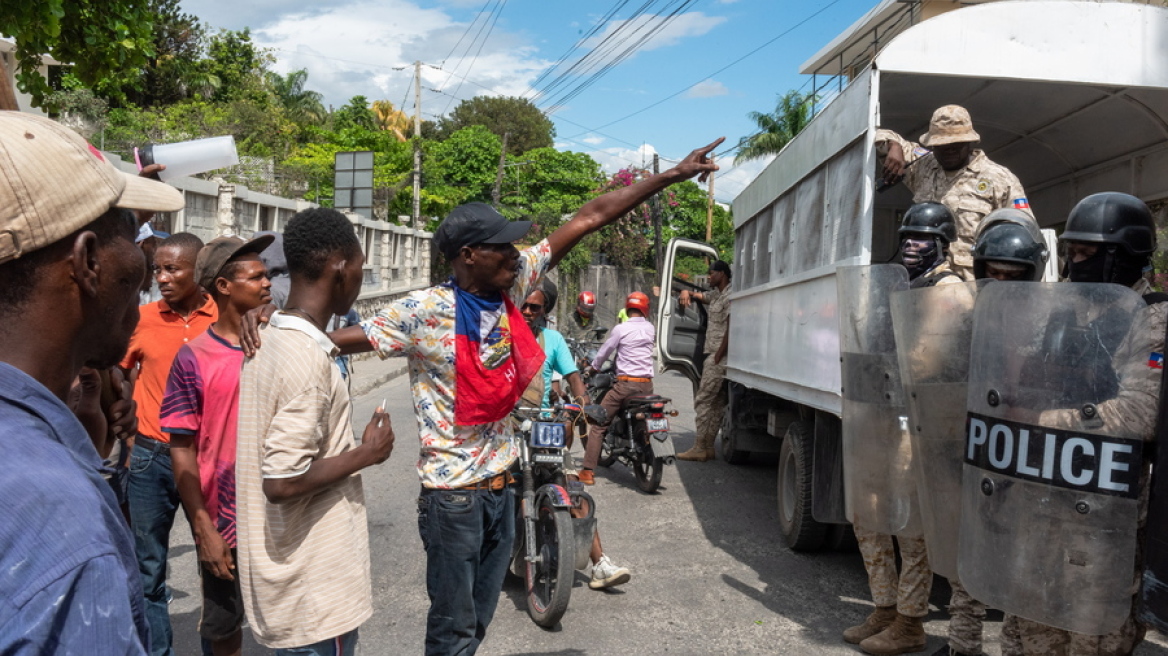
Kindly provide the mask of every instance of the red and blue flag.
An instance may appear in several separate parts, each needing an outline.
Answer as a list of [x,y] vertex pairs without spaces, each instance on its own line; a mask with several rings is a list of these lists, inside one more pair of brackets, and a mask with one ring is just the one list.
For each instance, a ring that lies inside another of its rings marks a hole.
[[1021,210],[1027,210],[1031,208],[1028,202],[1028,199],[1023,197],[1024,198],[1017,198],[1013,200],[1013,205],[1014,209]]
[[509,414],[533,378],[540,374],[545,358],[544,351],[527,325],[520,311],[504,293],[499,300],[489,300],[464,291],[453,284],[456,295],[455,310],[455,425],[475,425],[499,421]]

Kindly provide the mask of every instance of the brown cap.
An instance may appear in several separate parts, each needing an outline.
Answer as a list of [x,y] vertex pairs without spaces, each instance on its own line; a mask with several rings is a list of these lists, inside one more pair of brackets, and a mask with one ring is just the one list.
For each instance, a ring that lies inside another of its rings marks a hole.
[[197,280],[202,287],[208,291],[212,289],[215,280],[226,264],[237,257],[246,254],[258,254],[268,247],[275,239],[275,235],[267,234],[245,241],[238,237],[219,237],[209,242],[199,251],[196,261],[195,271]]
[[973,142],[980,141],[980,137],[972,126],[972,122],[969,112],[963,107],[956,105],[947,105],[936,110],[931,119],[928,132],[921,136],[920,142],[923,146],[932,147],[953,143]]
[[94,151],[80,135],[48,118],[12,111],[2,111],[0,115],[0,265],[54,243],[92,222],[113,207],[154,211],[177,211],[184,206],[183,195],[177,190],[162,183],[121,172]]

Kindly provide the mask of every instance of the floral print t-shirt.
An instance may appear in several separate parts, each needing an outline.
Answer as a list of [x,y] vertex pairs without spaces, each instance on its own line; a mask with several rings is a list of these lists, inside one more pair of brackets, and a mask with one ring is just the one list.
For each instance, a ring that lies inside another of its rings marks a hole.
[[[455,292],[449,286],[435,286],[408,294],[360,324],[380,358],[406,355],[421,447],[417,470],[425,488],[449,489],[463,487],[505,472],[517,457],[513,422],[509,417],[494,423],[457,427],[454,422],[455,368]],[[520,252],[518,278],[508,293],[515,305],[521,305],[535,284],[544,274],[551,256],[550,245],[545,240]]]

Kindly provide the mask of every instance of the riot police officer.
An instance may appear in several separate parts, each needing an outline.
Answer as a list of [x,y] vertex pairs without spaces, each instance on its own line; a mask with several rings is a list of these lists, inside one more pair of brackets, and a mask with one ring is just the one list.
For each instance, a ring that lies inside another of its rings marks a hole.
[[[1001,209],[990,213],[979,226],[972,251],[974,276],[979,280],[990,278],[997,280],[1039,281],[1042,277],[1050,253],[1037,223],[1028,213],[1010,209]],[[947,644],[932,656],[981,656],[983,643],[982,636],[986,610],[986,605],[972,598],[955,574],[949,578],[952,593],[948,609],[950,616]],[[1012,625],[1003,632],[1002,649],[1005,656],[1019,653],[1016,639],[1011,633]],[[948,454],[955,459],[954,464],[960,461],[960,453]],[[931,427],[933,431],[944,431],[943,427]],[[969,346],[966,340],[963,351],[968,352]],[[942,512],[951,512],[951,508],[941,508]],[[956,539],[956,535],[948,535],[946,539]],[[930,542],[930,550],[939,546]],[[934,564],[942,570],[942,561]],[[933,467],[943,471],[945,467]]]
[[[1112,360],[1118,380],[1118,392],[1110,399],[1094,405],[1094,415],[1103,427],[1120,427],[1124,433],[1151,440],[1155,435],[1162,367],[1153,358],[1163,355],[1165,331],[1168,320],[1168,305],[1148,296],[1151,288],[1144,275],[1156,246],[1155,225],[1148,207],[1137,198],[1123,193],[1108,192],[1087,196],[1072,209],[1059,242],[1065,247],[1067,273],[1071,283],[1115,283],[1129,287],[1146,298],[1148,305],[1137,312],[1131,327]],[[1136,569],[1131,579],[1133,610],[1119,628],[1104,635],[1083,635],[1009,615],[1003,632],[1017,632],[1021,641],[1021,653],[1030,656],[1127,656],[1143,639],[1145,629],[1136,620],[1135,607],[1143,560],[1136,544]],[[1038,423],[1045,427],[1072,429],[1080,420],[1080,408],[1043,411]],[[1140,475],[1138,524],[1141,530],[1146,520],[1149,467],[1145,459]]]
[[957,239],[956,218],[944,204],[930,201],[916,204],[910,207],[904,215],[898,234],[902,240],[900,251],[902,263],[909,272],[910,288],[930,287],[945,281],[952,283],[961,281],[960,275],[953,271],[950,249],[951,244]]
[[[865,526],[865,516],[855,518],[855,532],[863,557],[876,610],[861,624],[847,629],[843,635],[846,642],[857,644],[867,653],[881,656],[921,651],[927,645],[922,619],[927,613],[933,574],[929,567],[925,540],[917,530],[898,533],[895,537],[900,548],[902,567],[898,575],[892,536]],[[901,238],[901,261],[908,273],[910,289],[962,283],[963,279],[951,270],[950,245],[957,237],[955,216],[944,204],[933,202],[925,202],[911,206],[904,215],[898,233]]]
[[1049,253],[1036,221],[1026,213],[1011,208],[991,212],[979,227],[972,254],[974,279],[982,279],[1038,281],[1042,279]]

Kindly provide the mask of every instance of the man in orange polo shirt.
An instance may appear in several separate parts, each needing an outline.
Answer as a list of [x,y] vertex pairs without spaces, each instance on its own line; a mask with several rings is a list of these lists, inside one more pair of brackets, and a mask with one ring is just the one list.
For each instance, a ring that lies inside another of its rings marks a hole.
[[160,407],[172,363],[180,348],[200,335],[218,318],[216,304],[199,286],[195,274],[196,257],[203,244],[199,238],[189,233],[178,233],[162,241],[155,252],[154,273],[163,300],[140,307],[141,317],[121,366],[128,371],[138,368],[134,394],[138,409],[138,433],[132,449],[127,493],[139,567],[146,604],[146,616],[151,628],[151,656],[172,656],[172,632],[168,612],[168,592],[165,579],[170,532],[180,500],[174,480],[168,435],[160,430]]

